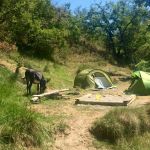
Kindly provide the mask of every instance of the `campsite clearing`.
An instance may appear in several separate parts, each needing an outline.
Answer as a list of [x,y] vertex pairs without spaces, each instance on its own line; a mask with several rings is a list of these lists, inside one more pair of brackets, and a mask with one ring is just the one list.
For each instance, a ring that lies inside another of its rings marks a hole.
[[[103,117],[107,112],[114,108],[115,107],[107,106],[100,106],[78,105],[74,105],[75,101],[75,99],[79,96],[77,95],[70,94],[67,99],[49,99],[43,100],[37,105],[32,105],[30,106],[32,110],[42,114],[45,116],[51,116],[54,118],[59,118],[59,122],[63,122],[64,127],[60,126],[59,128],[65,128],[65,123],[68,127],[63,134],[58,132],[57,132],[55,136],[55,140],[52,146],[50,143],[46,143],[47,147],[45,148],[52,150],[50,149],[59,150],[75,150],[79,149],[86,150],[90,149],[91,150],[96,150],[96,149],[93,144],[94,139],[89,132],[89,128],[90,128],[93,122],[97,118]],[[121,79],[126,79],[124,75],[122,77],[119,72],[118,70],[116,77],[114,72],[111,80],[116,81],[117,88],[106,90],[100,90],[102,91],[104,95],[122,95],[124,90],[125,90],[129,87],[130,83],[130,82]],[[150,96],[137,96],[137,99],[127,107],[141,107],[139,106],[150,104]],[[3,63],[6,67],[10,69],[12,68],[10,63],[3,61]],[[80,92],[83,94],[87,94],[91,92],[90,90],[85,90]],[[124,72],[122,73],[129,75],[129,73]],[[93,94],[98,91],[93,91],[92,94]],[[38,150],[38,148],[33,148],[36,150]],[[25,85],[23,90],[25,91]]]
[[[44,102],[37,105],[32,105],[32,109],[46,115],[46,116],[53,115],[58,116],[63,115],[62,119],[64,123],[68,126],[69,126],[64,133],[57,133],[55,138],[55,142],[52,149],[57,150],[64,150],[68,149],[71,150],[75,150],[79,149],[86,150],[90,149],[91,150],[95,150],[97,149],[93,146],[93,142],[94,138],[90,135],[89,130],[93,122],[97,118],[103,117],[107,112],[114,108],[114,107],[109,106],[89,105],[74,105],[75,99],[79,96],[73,95],[72,94],[68,100],[49,100]],[[104,94],[119,95],[117,96],[122,95],[124,90],[127,89],[130,83],[129,82],[125,82],[119,81],[118,86],[119,84],[119,87],[112,89],[106,90],[102,90]],[[144,96],[146,97],[141,96],[137,96],[137,99],[127,107],[137,107],[150,103],[150,96]],[[88,94],[90,90],[86,90],[84,94]],[[93,92],[94,93],[98,91],[93,91]]]

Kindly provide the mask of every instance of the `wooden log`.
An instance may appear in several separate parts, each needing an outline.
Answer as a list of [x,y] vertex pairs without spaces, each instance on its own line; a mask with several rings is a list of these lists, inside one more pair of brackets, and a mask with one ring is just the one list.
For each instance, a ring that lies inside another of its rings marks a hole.
[[90,105],[97,105],[110,106],[124,106],[124,103],[122,102],[108,102],[104,101],[106,102],[102,101],[101,102],[99,101],[83,101],[77,100],[76,99],[75,104],[79,104]]
[[33,95],[33,97],[40,97],[49,96],[55,94],[59,94],[59,92],[62,92],[70,90],[68,89],[63,89],[61,90],[53,90],[49,92],[43,93],[44,94]]
[[55,90],[53,91],[41,94],[35,95],[32,96],[34,97],[40,97],[49,96],[50,95],[59,93],[58,90]]
[[69,89],[63,89],[59,90],[59,92],[62,92],[69,91]]

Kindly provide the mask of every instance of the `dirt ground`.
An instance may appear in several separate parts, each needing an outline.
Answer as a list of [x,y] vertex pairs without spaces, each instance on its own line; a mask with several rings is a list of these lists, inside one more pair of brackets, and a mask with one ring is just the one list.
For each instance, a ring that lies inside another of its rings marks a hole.
[[[34,105],[34,110],[35,108],[37,112],[38,111],[47,115],[58,114],[64,114],[69,117],[66,118],[65,121],[69,128],[66,134],[57,134],[55,138],[55,142],[53,146],[53,150],[79,150],[77,149],[84,150],[96,150],[92,143],[93,142],[93,138],[89,131],[90,128],[92,124],[96,119],[97,118],[103,117],[108,111],[114,108],[115,107],[105,106],[93,106],[87,105],[89,106],[79,105],[74,105],[75,101],[75,97],[73,97],[73,98],[66,101],[64,105],[58,106],[53,108],[53,109],[45,108],[41,104],[37,105]],[[123,91],[128,87],[130,83],[128,82],[120,82],[117,84],[117,88],[103,91],[103,94],[111,94],[118,95],[123,94]],[[150,103],[150,96],[137,96],[136,100],[129,105],[128,107],[137,107]]]
[[74,105],[75,100],[73,99],[71,100],[67,100],[64,105],[59,106],[59,105],[54,107],[53,109],[41,104],[35,105],[33,105],[33,109],[46,115],[59,115],[63,114],[66,116],[67,116],[64,120],[64,121],[69,127],[65,133],[65,134],[58,133],[55,138],[56,139],[54,144],[53,146],[53,150],[75,150],[79,149],[84,150],[95,150],[95,149],[92,143],[93,139],[94,138],[90,135],[89,128],[90,128],[93,121],[97,118],[101,117],[112,108],[109,107],[109,108],[102,106],[101,107],[97,106],[78,106]]

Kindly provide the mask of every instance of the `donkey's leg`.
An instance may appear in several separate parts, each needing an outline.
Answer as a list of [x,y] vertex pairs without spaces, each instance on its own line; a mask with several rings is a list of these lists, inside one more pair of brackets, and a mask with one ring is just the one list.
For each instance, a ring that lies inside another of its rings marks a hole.
[[40,84],[37,84],[37,94],[41,93],[40,92]]
[[30,82],[28,87],[29,89],[29,93],[31,96],[31,92],[32,82]]
[[26,86],[27,92],[27,96],[29,93],[29,81],[27,81],[27,88]]

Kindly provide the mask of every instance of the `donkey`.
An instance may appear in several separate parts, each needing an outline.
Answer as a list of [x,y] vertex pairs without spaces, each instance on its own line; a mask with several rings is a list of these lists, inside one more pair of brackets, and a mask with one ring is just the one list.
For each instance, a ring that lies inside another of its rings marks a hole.
[[37,93],[43,93],[45,91],[46,87],[46,80],[45,80],[43,75],[39,72],[36,71],[32,69],[26,69],[25,73],[25,77],[27,85],[27,94],[31,94],[31,90],[32,84],[37,84]]

